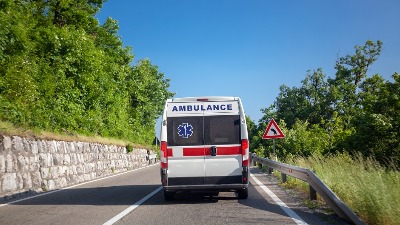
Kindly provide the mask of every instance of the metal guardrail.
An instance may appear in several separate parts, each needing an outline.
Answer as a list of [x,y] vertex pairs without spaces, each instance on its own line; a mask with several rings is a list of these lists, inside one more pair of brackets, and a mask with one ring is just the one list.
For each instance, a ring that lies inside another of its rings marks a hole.
[[359,219],[355,213],[345,204],[337,197],[335,193],[330,190],[315,174],[315,173],[307,169],[302,168],[295,166],[274,161],[270,159],[258,157],[254,152],[251,156],[252,162],[258,162],[268,167],[270,174],[272,169],[276,169],[282,173],[282,179],[284,183],[286,180],[286,175],[288,175],[297,178],[306,182],[310,185],[310,195],[311,199],[316,199],[316,191],[324,200],[336,213],[340,217],[348,221],[358,225],[365,225],[365,223]]

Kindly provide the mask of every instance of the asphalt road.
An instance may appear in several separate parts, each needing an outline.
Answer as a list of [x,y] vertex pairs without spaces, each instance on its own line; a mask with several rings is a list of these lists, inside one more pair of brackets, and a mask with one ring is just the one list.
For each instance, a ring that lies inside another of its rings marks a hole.
[[78,225],[83,224],[150,224],[159,225],[166,224],[170,225],[189,224],[193,225],[200,224],[264,224],[346,224],[335,216],[314,212],[301,205],[297,200],[271,182],[267,175],[260,173],[255,167],[251,170],[253,175],[273,193],[268,194],[263,187],[252,178],[250,179],[249,196],[247,200],[238,200],[234,193],[220,193],[217,197],[212,197],[202,194],[177,194],[175,201],[165,202],[160,188],[159,165],[152,166],[102,179],[28,199],[0,206],[0,224],[9,225],[14,224],[18,225],[25,224],[34,225],[55,224],[59,225],[66,224]]

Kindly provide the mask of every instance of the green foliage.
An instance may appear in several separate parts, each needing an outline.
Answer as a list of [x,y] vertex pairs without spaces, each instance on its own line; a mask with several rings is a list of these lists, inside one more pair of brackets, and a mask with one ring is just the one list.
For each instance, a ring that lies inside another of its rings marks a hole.
[[258,140],[255,138],[259,137],[257,135],[257,127],[255,123],[253,122],[249,116],[246,116],[246,121],[248,132],[249,137],[254,137],[252,141],[255,143],[249,143],[249,149],[251,152],[255,152],[254,151],[253,147],[256,146],[259,141],[259,138]]
[[321,180],[367,224],[397,224],[400,219],[400,192],[398,191],[400,187],[400,175],[399,171],[387,168],[380,165],[378,161],[371,157],[365,157],[358,153],[353,157],[346,153],[330,156],[313,155],[309,157],[295,157],[285,162],[288,163],[313,170]]
[[18,2],[23,2],[30,7],[32,13],[38,20],[42,24],[46,26],[52,24],[58,27],[73,26],[79,28],[83,28],[88,31],[97,26],[97,21],[94,17],[97,12],[99,11],[103,3],[107,0],[58,0],[36,1],[31,1],[23,0]]
[[393,163],[398,166],[400,165],[400,129],[400,75],[396,73],[393,75],[394,83],[388,81],[384,82],[380,76],[376,75],[373,77],[368,79],[363,83],[362,88],[363,92],[360,95],[360,101],[363,108],[355,117],[352,123],[356,131],[351,140],[353,149],[361,152],[366,156],[371,155],[375,156],[378,160],[387,164],[391,164]]
[[142,60],[135,66],[131,65],[133,58],[130,47],[124,47],[118,33],[118,23],[110,18],[101,26],[93,16],[101,7],[103,0],[87,0],[15,1],[7,0],[0,3],[0,119],[9,121],[20,126],[55,131],[68,131],[81,134],[120,138],[143,144],[150,144],[154,137],[154,126],[166,99],[174,95],[168,91],[169,82],[149,60]]
[[345,152],[351,153],[360,152],[366,156],[373,156],[384,165],[390,166],[395,165],[400,169],[400,141],[399,137],[400,117],[400,76],[397,72],[393,76],[393,82],[386,81],[378,74],[371,77],[367,77],[368,68],[376,61],[382,49],[382,42],[367,41],[364,46],[355,46],[355,55],[349,55],[339,58],[335,67],[337,71],[334,78],[328,77],[319,69],[308,73],[300,87],[289,87],[283,84],[280,88],[280,92],[273,105],[268,108],[262,109],[264,115],[256,129],[252,133],[253,148],[263,155],[271,154],[271,141],[261,141],[260,138],[271,117],[278,121],[286,136],[283,140],[276,140],[276,149],[280,158],[296,156],[307,156],[313,154],[320,154],[324,155]]
[[278,154],[281,158],[290,155],[295,155],[308,156],[314,154],[321,154],[328,150],[329,142],[329,135],[326,130],[316,125],[309,126],[309,124],[307,121],[303,122],[297,119],[292,129],[287,130],[282,120],[280,124],[281,128],[283,129],[285,134],[285,138],[281,140],[277,143]]
[[268,110],[270,112],[263,111],[271,116],[266,118],[268,119],[273,117],[278,120],[283,119],[290,129],[296,122],[296,120],[308,121],[312,124],[319,124],[328,118],[332,113],[332,109],[330,109],[330,103],[327,98],[329,91],[329,85],[325,78],[326,76],[321,69],[314,71],[309,71],[306,77],[302,82],[302,87],[289,87],[283,84],[280,88],[280,92],[275,102]]
[[[173,94],[167,90],[169,86],[169,79],[164,79],[164,74],[158,72],[158,68],[151,64],[149,60],[141,60],[131,71],[127,81],[128,94],[132,111],[130,111],[131,117],[131,123],[136,127],[141,127],[141,129],[136,131],[138,136],[139,134],[144,138],[146,138],[146,143],[151,143],[154,138],[153,132],[155,125],[154,121],[162,114],[165,100],[173,96]],[[159,104],[161,100],[163,104]]]
[[349,72],[350,76],[350,80],[353,81],[355,86],[359,84],[366,75],[368,68],[372,63],[376,61],[378,56],[379,56],[382,49],[382,42],[378,40],[375,44],[372,40],[368,40],[364,46],[355,46],[355,55],[348,55],[339,59],[336,63],[336,68],[339,74],[341,71]]
[[134,148],[133,150],[133,145],[132,144],[128,144],[126,147],[128,153],[133,152]]

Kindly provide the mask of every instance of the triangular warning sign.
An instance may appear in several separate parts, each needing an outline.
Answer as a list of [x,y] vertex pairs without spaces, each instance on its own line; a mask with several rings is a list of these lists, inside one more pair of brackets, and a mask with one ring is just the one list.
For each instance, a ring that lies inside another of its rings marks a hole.
[[262,137],[262,139],[269,139],[280,138],[284,138],[284,134],[283,133],[280,129],[276,122],[275,123],[274,119],[271,119]]

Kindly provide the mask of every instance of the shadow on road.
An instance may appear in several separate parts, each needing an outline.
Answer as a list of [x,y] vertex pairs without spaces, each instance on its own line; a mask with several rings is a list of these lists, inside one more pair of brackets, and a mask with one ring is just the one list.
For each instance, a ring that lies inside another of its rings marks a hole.
[[[56,205],[86,205],[91,206],[124,205],[128,207],[142,199],[142,198],[160,187],[159,183],[152,185],[134,185],[112,186],[89,187],[87,188],[78,187],[69,189],[65,189],[13,203],[7,204],[15,206]],[[249,198],[244,200],[237,199],[234,193],[226,193],[222,192],[217,195],[217,193],[177,193],[174,200],[168,202],[164,201],[162,190],[142,204],[145,205],[158,205],[165,206],[182,205],[211,204],[210,207],[220,204],[225,206],[230,205],[234,208],[240,203],[242,212],[259,212],[255,216],[258,222],[261,220],[266,222],[270,221],[263,214],[267,213],[288,218],[288,216],[283,209],[263,193],[258,192],[257,187],[250,183],[249,190]],[[326,214],[315,212],[308,210],[294,209],[308,224],[323,224],[320,219],[333,221]],[[319,222],[314,223],[316,217]],[[330,224],[339,224],[334,222]]]
[[79,188],[58,190],[31,198],[14,203],[7,203],[11,205],[101,205],[131,205],[156,189],[161,185],[127,185],[125,186],[112,186],[89,188]]

